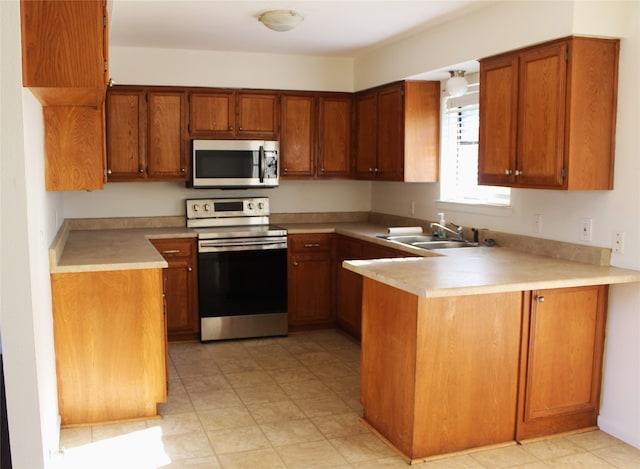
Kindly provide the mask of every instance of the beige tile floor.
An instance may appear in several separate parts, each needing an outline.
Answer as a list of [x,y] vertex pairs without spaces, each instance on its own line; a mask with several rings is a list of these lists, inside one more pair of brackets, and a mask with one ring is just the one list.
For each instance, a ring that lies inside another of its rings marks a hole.
[[[64,452],[57,461],[60,468],[140,468],[208,468],[404,468],[408,467],[397,455],[358,422],[362,410],[359,400],[359,344],[339,331],[331,330],[296,334],[289,337],[204,344],[174,344],[169,347],[170,392],[168,402],[160,406],[161,419],[62,430],[61,442]],[[640,451],[602,432],[596,431],[523,445],[483,451],[420,464],[425,468],[640,468]]]

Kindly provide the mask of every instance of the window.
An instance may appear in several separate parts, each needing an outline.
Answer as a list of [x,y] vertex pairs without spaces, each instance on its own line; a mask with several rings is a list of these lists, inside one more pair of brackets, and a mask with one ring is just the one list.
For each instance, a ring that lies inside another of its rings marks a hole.
[[508,205],[510,201],[510,188],[490,186],[482,186],[477,184],[478,158],[479,112],[478,91],[479,85],[475,83],[470,85],[466,94],[460,97],[445,97],[443,103],[442,132],[441,174],[440,197],[442,201],[470,204]]

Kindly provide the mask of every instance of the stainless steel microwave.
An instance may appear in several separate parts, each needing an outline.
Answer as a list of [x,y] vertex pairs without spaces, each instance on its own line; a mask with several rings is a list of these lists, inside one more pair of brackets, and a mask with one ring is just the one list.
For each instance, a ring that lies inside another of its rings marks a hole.
[[233,140],[193,140],[192,159],[192,188],[218,188],[277,187],[279,182],[279,142],[275,141]]

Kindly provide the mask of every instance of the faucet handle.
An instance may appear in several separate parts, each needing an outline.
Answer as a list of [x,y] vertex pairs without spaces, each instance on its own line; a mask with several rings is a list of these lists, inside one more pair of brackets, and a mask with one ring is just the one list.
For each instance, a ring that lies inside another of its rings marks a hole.
[[457,232],[460,233],[464,230],[463,229],[461,225],[458,225],[452,222],[449,222],[450,225],[454,227]]

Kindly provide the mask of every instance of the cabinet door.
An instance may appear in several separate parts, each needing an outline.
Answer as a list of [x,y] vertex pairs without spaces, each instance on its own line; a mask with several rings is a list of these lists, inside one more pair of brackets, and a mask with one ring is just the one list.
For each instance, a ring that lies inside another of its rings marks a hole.
[[351,125],[352,119],[351,106],[352,100],[351,96],[324,96],[320,95],[319,102],[318,143],[317,147],[318,153],[318,164],[317,175],[321,177],[344,178],[348,177],[351,172]]
[[386,180],[403,180],[404,156],[404,105],[403,88],[401,84],[380,90],[378,94],[378,122],[377,141],[378,149],[376,178]]
[[530,315],[525,314],[521,358],[521,371],[516,438],[520,440],[596,426],[599,407],[608,286],[595,286],[533,291]]
[[167,329],[168,338],[170,341],[177,340],[190,340],[199,338],[199,321],[197,301],[197,274],[196,241],[191,239],[156,239],[151,242],[168,262],[169,266],[163,272]]
[[336,318],[339,325],[359,339],[361,335],[362,276],[341,267],[344,260],[355,260],[363,258],[363,243],[354,239],[337,235],[336,240]]
[[205,92],[207,93],[194,92],[190,94],[190,109],[189,132],[191,136],[195,136],[223,138],[231,138],[234,134],[235,110],[235,93],[231,92],[219,91],[221,92]]
[[146,163],[146,93],[142,90],[109,90],[106,102],[107,177],[109,181],[124,181],[144,178]]
[[513,185],[515,181],[516,157],[516,143],[518,100],[518,55],[513,55],[482,61],[480,67],[480,118],[478,160],[478,183],[485,185]]
[[277,139],[279,131],[278,126],[278,96],[274,93],[250,93],[242,92],[237,94],[237,128],[236,135],[244,137],[272,139]]
[[103,188],[104,176],[104,124],[102,106],[98,109],[92,107],[78,106],[45,106],[43,109],[46,164],[45,185],[47,191],[86,190],[98,190]]
[[281,99],[282,124],[280,146],[280,155],[281,177],[290,178],[312,178],[315,174],[315,156],[316,100],[313,95],[303,94],[305,95],[283,95]]
[[356,177],[364,179],[374,179],[377,169],[377,163],[378,141],[377,134],[378,130],[378,99],[376,91],[356,94],[356,116],[357,120],[356,141],[356,165],[355,165]]
[[21,13],[23,86],[31,88],[42,105],[61,105],[102,106],[108,73],[106,59],[105,31],[107,27],[104,2],[67,0],[51,1],[28,1],[22,0],[20,4]]
[[148,139],[147,162],[147,174],[150,179],[181,180],[186,180],[187,176],[186,133],[186,92],[160,91],[148,91]]
[[519,92],[518,145],[517,179],[518,185],[526,185],[552,187],[561,187],[563,182],[562,172],[564,161],[565,114],[567,69],[567,43],[562,43],[532,50],[520,54],[519,75],[520,88]]
[[288,265],[288,308],[290,325],[297,326],[330,325],[333,319],[333,313],[332,309],[333,295],[332,280],[333,276],[332,263],[332,235],[318,234],[289,236]]

